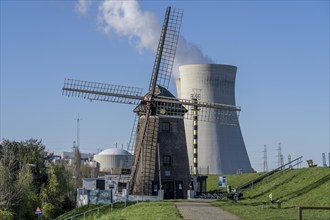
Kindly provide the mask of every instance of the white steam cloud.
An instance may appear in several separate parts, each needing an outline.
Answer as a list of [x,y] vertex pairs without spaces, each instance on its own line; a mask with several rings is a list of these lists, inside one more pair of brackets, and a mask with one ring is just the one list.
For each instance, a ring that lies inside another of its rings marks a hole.
[[145,12],[141,11],[139,5],[137,1],[103,1],[99,6],[99,15],[98,17],[101,28],[105,33],[109,34],[114,33],[120,36],[125,36],[129,38],[131,43],[135,44],[135,45],[139,51],[142,51],[143,49],[154,50],[156,49],[159,37],[155,33],[160,32],[160,27],[154,14],[149,12]]
[[[155,15],[151,12],[141,10],[138,1],[104,1],[99,4],[98,8],[99,12],[98,16],[98,20],[101,30],[105,33],[109,35],[115,34],[122,37],[127,37],[131,43],[136,47],[139,52],[143,51],[144,49],[156,51],[159,40],[162,23],[161,25]],[[214,61],[209,57],[203,54],[202,50],[195,44],[189,42],[184,38],[180,36],[173,69],[173,74],[177,77],[179,72],[178,68],[180,65],[198,63],[214,63]],[[76,6],[79,12],[83,12],[86,13],[91,4],[90,0],[79,0]]]
[[177,48],[175,60],[173,70],[174,75],[175,73],[175,77],[179,77],[179,66],[187,64],[210,64],[215,63],[211,58],[206,55],[204,55],[200,47],[199,47],[195,44],[187,41],[184,37],[180,36]]
[[80,14],[84,15],[87,14],[88,11],[92,3],[92,0],[78,0],[75,6],[76,11]]

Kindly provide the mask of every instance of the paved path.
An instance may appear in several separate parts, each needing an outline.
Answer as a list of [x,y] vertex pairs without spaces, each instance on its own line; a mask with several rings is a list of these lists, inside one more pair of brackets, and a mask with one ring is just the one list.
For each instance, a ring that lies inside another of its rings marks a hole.
[[236,216],[230,213],[225,211],[218,207],[215,207],[209,204],[209,201],[190,201],[186,202],[179,202],[175,203],[178,210],[183,218],[183,219],[188,220],[238,220],[240,219]]

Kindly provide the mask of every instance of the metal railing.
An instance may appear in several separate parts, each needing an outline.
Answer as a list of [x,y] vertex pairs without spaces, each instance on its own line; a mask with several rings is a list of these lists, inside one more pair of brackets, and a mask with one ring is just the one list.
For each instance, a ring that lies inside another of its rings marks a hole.
[[[280,171],[282,171],[284,170],[286,166],[290,167],[285,169],[288,169],[298,164],[299,163],[300,163],[302,156],[297,158],[296,159],[289,162],[267,173],[258,177],[255,179],[237,188],[241,191],[243,191],[243,190],[253,186],[255,184],[261,181],[265,178],[270,176]],[[292,165],[294,161],[298,161],[299,162],[293,165]]]
[[100,215],[100,209],[101,209],[107,206],[111,206],[111,210],[112,212],[113,204],[113,203],[109,204],[108,204],[101,206],[100,207],[85,211],[86,212],[82,212],[72,216],[64,219],[65,220],[72,220],[78,217],[83,216],[85,217],[82,219],[86,220],[86,215],[91,212],[97,211],[97,215],[99,219]]

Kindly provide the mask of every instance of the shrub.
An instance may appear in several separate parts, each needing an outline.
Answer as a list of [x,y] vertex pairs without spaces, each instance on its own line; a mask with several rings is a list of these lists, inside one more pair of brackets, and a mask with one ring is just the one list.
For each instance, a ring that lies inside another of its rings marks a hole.
[[4,210],[1,210],[0,208],[0,219],[3,220],[12,220],[14,216],[12,212]]

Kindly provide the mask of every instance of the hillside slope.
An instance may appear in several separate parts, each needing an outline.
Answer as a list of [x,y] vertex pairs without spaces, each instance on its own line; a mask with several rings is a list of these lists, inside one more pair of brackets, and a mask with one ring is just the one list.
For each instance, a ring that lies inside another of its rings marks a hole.
[[[226,200],[221,200],[211,203],[235,214],[244,220],[279,219],[287,220],[292,219],[298,219],[298,206],[330,206],[330,168],[316,167],[314,168],[293,169],[277,173],[265,179],[251,188],[246,190],[242,199],[237,202],[233,202]],[[113,208],[107,207],[100,211],[100,216],[96,215],[97,212],[89,213],[86,219],[168,219],[182,219],[175,206],[175,201],[162,201],[160,202],[150,202],[130,203],[128,207],[124,208],[124,204],[115,204]],[[227,175],[227,180],[228,184],[235,188],[263,174],[264,173],[251,173],[247,174]],[[330,211],[305,210],[303,213],[303,219],[330,220]],[[210,175],[208,179],[207,188],[209,192],[214,192],[218,190],[217,181],[218,175]],[[56,219],[63,219],[82,211],[83,208],[85,212],[88,208],[95,208],[95,206],[81,208],[81,210],[76,209]],[[269,204],[269,193],[272,193],[274,201],[281,200],[281,208],[279,208],[277,203]],[[267,205],[261,205],[264,201]],[[84,219],[81,215],[79,219]]]
[[[330,167],[312,167],[314,168],[293,169],[277,173],[265,179],[253,187],[245,191],[244,194],[243,199],[234,204],[227,201],[218,201],[213,203],[214,205],[219,206],[239,216],[243,219],[298,219],[298,206],[326,206],[330,207]],[[303,219],[330,219],[330,211],[326,210],[321,211],[315,210],[305,210],[303,213]],[[281,207],[280,209],[277,203],[273,204],[269,203],[269,196],[271,193],[274,201],[282,200]],[[235,175],[234,179],[239,177],[239,175]],[[261,204],[266,201],[266,206]],[[230,179],[228,179],[229,185],[230,183]]]

